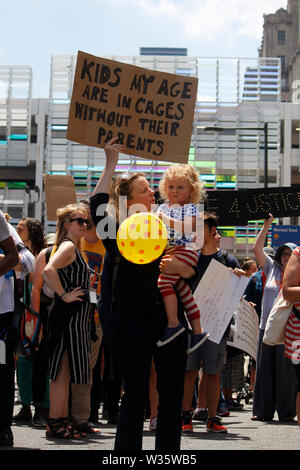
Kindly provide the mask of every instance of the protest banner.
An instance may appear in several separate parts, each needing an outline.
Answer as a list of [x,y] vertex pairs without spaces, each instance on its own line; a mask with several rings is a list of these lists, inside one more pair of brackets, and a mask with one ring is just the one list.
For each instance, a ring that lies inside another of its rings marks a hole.
[[300,215],[300,187],[277,187],[275,188],[269,188],[229,191],[225,190],[221,191],[208,191],[204,209],[208,212],[214,212],[219,216],[219,225],[247,225],[248,221],[268,218],[269,212],[275,217],[291,217]]
[[47,216],[48,221],[56,221],[56,210],[69,204],[77,202],[75,186],[73,176],[69,175],[52,175],[48,174],[43,176],[46,204]]
[[231,330],[227,344],[231,346],[235,347],[247,353],[256,361],[257,351],[259,324],[258,316],[254,308],[243,298],[238,305],[233,315],[234,323],[231,327]]
[[69,115],[67,134],[67,139],[85,145],[103,148],[110,139],[118,136],[118,143],[126,146],[126,153],[153,160],[158,160],[182,163],[187,163],[188,159],[198,82],[197,78],[160,72],[98,57],[79,51],[78,54]]
[[194,298],[201,312],[201,325],[210,335],[209,339],[218,344],[227,328],[247,285],[249,279],[244,276],[239,277],[233,273],[233,271],[214,259],[212,259],[194,293]]

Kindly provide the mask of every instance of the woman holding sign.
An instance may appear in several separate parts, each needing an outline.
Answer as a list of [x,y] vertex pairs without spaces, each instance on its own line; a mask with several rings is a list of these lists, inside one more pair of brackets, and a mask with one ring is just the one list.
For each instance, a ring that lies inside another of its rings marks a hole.
[[[118,160],[119,150],[124,151],[123,146],[116,145],[116,139],[112,139],[105,147],[106,163],[104,170],[91,199],[91,213],[99,235],[105,246],[107,252],[103,271],[111,273],[102,278],[102,288],[103,304],[109,300],[111,307],[113,345],[119,364],[124,384],[124,388],[115,442],[115,450],[141,450],[145,406],[149,391],[149,381],[152,358],[153,356],[157,374],[157,388],[159,395],[159,402],[155,450],[179,451],[180,447],[181,431],[181,405],[183,397],[187,342],[187,334],[183,333],[165,348],[157,348],[156,344],[166,326],[166,315],[157,285],[160,258],[146,264],[135,264],[128,261],[120,254],[114,234],[111,229],[113,221],[116,230],[119,225],[120,209],[135,211],[149,212],[155,203],[154,193],[145,177],[139,173],[124,174],[116,178],[111,194],[110,200],[115,211],[114,217],[107,214],[106,209],[109,199],[109,190]],[[192,269],[182,264],[181,277],[189,277]],[[180,305],[178,314],[181,322],[186,325],[183,309]],[[170,394],[170,383],[172,390]]]
[[254,247],[254,252],[258,263],[262,269],[266,276],[264,291],[262,299],[262,313],[260,318],[258,347],[256,369],[256,376],[254,389],[253,412],[252,420],[269,421],[273,419],[276,410],[280,421],[293,421],[296,413],[295,407],[296,399],[297,387],[295,374],[292,365],[288,359],[284,357],[284,345],[269,346],[263,343],[263,336],[267,320],[272,307],[281,287],[282,277],[292,252],[296,245],[288,243],[279,247],[276,252],[274,259],[267,255],[264,250],[265,239],[273,221],[273,216],[269,213],[269,218],[265,220],[264,224],[256,240]]

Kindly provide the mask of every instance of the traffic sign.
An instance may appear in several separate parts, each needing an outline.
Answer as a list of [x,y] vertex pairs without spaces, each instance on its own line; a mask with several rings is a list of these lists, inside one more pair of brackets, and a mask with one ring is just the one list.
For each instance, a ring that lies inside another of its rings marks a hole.
[[272,228],[272,247],[276,248],[287,243],[294,243],[298,245],[300,245],[300,228],[299,226],[287,225],[273,225]]

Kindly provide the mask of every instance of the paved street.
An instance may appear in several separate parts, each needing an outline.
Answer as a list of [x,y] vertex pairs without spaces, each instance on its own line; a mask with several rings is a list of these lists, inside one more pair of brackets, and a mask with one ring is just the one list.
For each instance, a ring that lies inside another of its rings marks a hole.
[[[194,421],[194,432],[187,435],[183,435],[181,449],[185,451],[196,451],[219,450],[233,451],[240,450],[300,450],[300,431],[296,421],[292,423],[279,423],[276,419],[269,423],[251,421],[252,409],[251,404],[245,405],[243,410],[231,412],[230,416],[223,419],[223,424],[228,427],[228,434],[221,434],[207,433],[205,423]],[[85,438],[78,441],[74,441],[51,439],[45,438],[45,429],[37,428],[26,425],[14,425],[13,429],[15,446],[12,450],[44,450],[48,451],[57,450],[109,451],[113,449],[116,426],[107,425],[105,420],[99,426],[102,431],[101,436]],[[154,432],[148,431],[149,421],[145,420],[143,450],[154,450]],[[17,405],[14,412],[18,411]]]

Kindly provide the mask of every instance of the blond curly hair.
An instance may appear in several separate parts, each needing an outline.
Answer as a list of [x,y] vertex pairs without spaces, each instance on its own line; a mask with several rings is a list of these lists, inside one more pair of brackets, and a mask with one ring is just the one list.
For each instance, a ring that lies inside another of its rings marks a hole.
[[204,188],[204,184],[200,179],[198,174],[195,169],[191,166],[187,164],[171,164],[168,168],[164,174],[159,184],[159,188],[160,196],[167,202],[167,186],[171,180],[178,179],[184,180],[190,184],[191,190],[191,196],[190,203],[196,204],[204,201],[206,194]]

